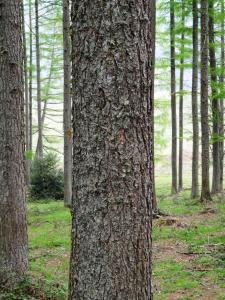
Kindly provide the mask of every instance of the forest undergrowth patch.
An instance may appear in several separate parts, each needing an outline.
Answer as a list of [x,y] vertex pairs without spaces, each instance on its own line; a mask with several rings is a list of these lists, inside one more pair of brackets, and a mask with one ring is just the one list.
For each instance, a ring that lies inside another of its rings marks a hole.
[[225,300],[225,234],[224,230],[225,218],[225,201],[219,197],[214,197],[213,202],[202,204],[195,200],[190,199],[190,191],[186,190],[175,197],[169,196],[159,199],[159,207],[162,212],[168,212],[168,206],[170,215],[154,220],[153,239],[153,260],[154,266],[153,270],[154,288],[155,300],[187,300],[191,299],[210,300]]
[[[166,215],[154,220],[153,233],[153,270],[154,300],[225,300],[225,234],[224,230],[225,218],[225,201],[217,196],[212,203],[201,204],[196,200],[190,199],[190,190],[185,190],[176,197],[169,195],[169,185],[158,184],[157,189],[159,209]],[[31,300],[37,299],[62,300],[66,298],[68,282],[70,247],[70,232],[71,218],[69,210],[64,207],[63,202],[45,201],[41,202],[29,202],[28,208],[29,247],[30,259],[30,271],[29,278],[24,280],[13,288],[0,295],[0,300]]]

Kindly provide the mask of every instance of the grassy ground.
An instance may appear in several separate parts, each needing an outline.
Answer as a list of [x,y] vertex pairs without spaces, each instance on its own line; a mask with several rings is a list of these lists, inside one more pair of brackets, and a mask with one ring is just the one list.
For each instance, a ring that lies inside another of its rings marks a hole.
[[[225,201],[218,198],[206,205],[202,205],[195,201],[190,199],[190,191],[186,190],[175,197],[170,197],[170,183],[167,178],[157,178],[157,193],[160,210],[168,214],[154,221],[154,229],[153,233],[154,249],[153,253],[154,261],[154,300],[174,300],[178,299],[183,300],[194,299],[225,300],[225,234],[224,230],[225,220]],[[41,202],[37,203],[31,202],[28,207],[29,241],[31,276],[39,283],[44,283],[42,296],[30,297],[6,297],[1,299],[14,299],[18,300],[37,299],[63,300],[66,296],[68,280],[70,242],[70,212],[64,208],[62,202]]]
[[154,243],[153,259],[154,263],[154,278],[155,300],[187,300],[191,299],[214,300],[225,300],[225,202],[223,197],[215,198],[213,202],[203,205],[197,201],[190,199],[190,190],[186,190],[175,197],[169,196],[170,186],[169,181],[160,179],[157,190],[159,206],[162,211],[168,213],[169,215],[154,221],[153,239]]

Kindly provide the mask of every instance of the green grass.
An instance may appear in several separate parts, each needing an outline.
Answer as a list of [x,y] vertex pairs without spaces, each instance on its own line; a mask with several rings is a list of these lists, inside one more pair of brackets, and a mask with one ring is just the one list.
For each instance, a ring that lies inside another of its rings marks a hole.
[[[167,218],[175,218],[178,224],[183,222],[185,226],[177,226],[174,224],[170,226],[166,226],[162,221],[162,219],[154,221],[153,238],[154,247],[156,253],[154,257],[154,273],[155,295],[155,300],[174,299],[198,299],[209,300],[224,299],[225,291],[225,234],[224,230],[225,218],[225,201],[216,196],[212,203],[201,204],[196,200],[190,199],[190,190],[186,190],[174,197],[170,196],[169,189],[168,179],[158,178],[157,186],[158,204],[161,211],[171,215]],[[202,214],[201,212],[209,208],[213,208],[213,213]],[[166,249],[165,245],[169,245],[171,250]],[[162,255],[156,255],[161,251]]]
[[[173,299],[186,300],[194,299],[210,300],[225,300],[225,235],[224,231],[225,217],[225,201],[218,198],[211,203],[203,205],[196,200],[190,199],[190,190],[186,190],[174,197],[170,196],[170,177],[159,177],[157,181],[157,197],[160,210],[170,215],[154,221],[153,235],[154,251],[153,259],[154,265],[153,271],[154,279],[154,300],[161,300]],[[30,277],[15,287],[14,291],[6,293],[4,297],[0,293],[0,299],[11,300],[28,300],[35,299],[58,300],[66,299],[68,281],[70,246],[70,236],[71,218],[69,210],[65,208],[62,201],[47,201],[43,202],[28,202],[28,211],[29,248],[30,266]],[[168,218],[175,218],[177,223],[167,226],[164,220]],[[200,214],[207,206],[214,209],[215,213]],[[40,291],[44,293],[44,298],[40,296]],[[185,226],[178,226],[179,222]],[[26,290],[29,285],[29,294]]]

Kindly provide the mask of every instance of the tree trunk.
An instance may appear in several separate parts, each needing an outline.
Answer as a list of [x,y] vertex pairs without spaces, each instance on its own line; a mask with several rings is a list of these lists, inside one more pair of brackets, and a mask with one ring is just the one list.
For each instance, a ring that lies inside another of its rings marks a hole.
[[198,57],[199,59],[198,50],[198,13],[198,0],[193,0],[193,47],[192,70],[192,114],[193,134],[193,138],[192,161],[192,185],[191,194],[192,198],[197,198],[199,195],[199,180],[198,176],[199,160],[199,132],[198,109]]
[[33,70],[32,72],[33,66],[33,47],[32,43],[33,37],[32,30],[33,26],[32,21],[32,0],[29,0],[29,22],[30,30],[29,34],[30,38],[30,47],[29,52],[30,52],[29,71],[29,126],[30,124],[29,131],[29,150],[32,151],[33,142],[33,138],[32,125],[33,125],[32,118],[32,106],[33,108],[32,102],[33,98],[32,89]]
[[181,24],[182,28],[181,41],[181,50],[180,69],[180,87],[179,106],[179,184],[179,190],[180,192],[183,188],[183,103],[184,77],[184,65],[183,67],[184,61],[184,57],[183,59],[184,51],[184,38],[185,38],[184,34],[185,18],[184,5],[184,1],[182,1],[182,15]]
[[[224,166],[223,168],[224,160],[224,97],[221,97],[220,102],[220,136],[222,139],[220,142],[220,191],[223,191],[223,172]],[[224,78],[225,58],[225,44],[224,37],[225,33],[224,18],[224,0],[221,0],[221,11],[222,15],[221,26],[221,69],[220,82],[223,93],[224,93]]]
[[[53,71],[53,63],[55,52],[55,47],[53,44],[53,47],[51,55],[51,63],[49,73],[47,87],[48,87],[46,93],[46,99],[44,101],[44,105],[42,111],[41,119],[42,129],[42,136],[44,136],[43,134],[43,130],[44,126],[45,118],[47,110],[47,102],[48,104],[47,98],[49,95],[50,87],[52,79]],[[41,146],[40,144],[41,140],[39,135],[38,138],[36,150],[36,154],[38,155],[38,148],[39,150]]]
[[0,63],[0,162],[0,252],[0,285],[5,283],[13,274],[18,278],[26,272],[28,264],[27,249],[27,238],[25,208],[25,181],[24,148],[24,103],[23,99],[22,38],[20,11],[20,1],[12,0],[6,2],[1,2],[0,33],[1,40]]
[[172,150],[171,154],[172,158],[172,194],[176,194],[177,192],[177,130],[176,109],[176,79],[175,58],[175,21],[174,4],[174,0],[171,0],[170,3],[170,52],[171,58],[170,56],[171,62],[171,108],[172,130]]
[[209,182],[209,130],[208,107],[208,0],[201,0],[201,118],[202,140],[202,156],[201,154],[202,162],[202,184],[201,197],[201,201],[206,201],[211,199],[210,193]]
[[[150,96],[152,105],[151,116],[151,123],[152,141],[153,143],[151,147],[151,155],[150,161],[152,165],[150,169],[151,170],[150,175],[150,179],[153,184],[152,193],[152,210],[155,212],[159,211],[158,210],[157,201],[155,183],[155,173],[154,152],[154,140],[155,142],[154,135],[154,84],[151,84],[151,92]],[[155,67],[155,38],[156,18],[156,9],[155,5],[156,5],[155,1],[152,1],[151,3],[150,16],[150,20],[152,31],[150,43],[151,43],[150,47],[152,50],[151,63],[151,67],[152,77],[154,81]]]
[[38,137],[39,143],[37,151],[37,154],[38,158],[42,159],[43,157],[43,135],[41,115],[42,115],[41,98],[41,80],[40,57],[40,53],[39,34],[39,10],[38,12],[39,6],[39,0],[35,0],[35,18],[36,24],[35,28],[36,36],[36,62],[37,82],[37,99],[38,119]]
[[72,16],[73,104],[73,125],[74,135],[73,162],[72,245],[69,296],[69,300],[80,299],[152,299],[151,276],[151,259],[152,187],[152,152],[153,136],[151,120],[153,106],[151,95],[151,90],[153,83],[153,52],[154,26],[150,23],[154,0],[145,2],[134,0],[123,2],[118,0],[102,1],[95,0],[87,2],[72,0]]
[[69,0],[63,0],[63,33],[64,55],[64,203],[66,207],[71,207],[72,191],[72,132],[71,111],[71,66],[70,57],[71,53],[70,34],[70,5]]
[[209,0],[209,53],[210,65],[211,85],[212,113],[213,129],[212,133],[213,147],[213,151],[212,155],[213,159],[213,165],[212,188],[212,193],[218,193],[220,190],[220,156],[219,139],[220,111],[218,93],[216,85],[217,84],[216,65],[215,43],[214,36],[214,0]]
[[27,64],[27,60],[26,41],[25,25],[24,12],[24,5],[23,0],[21,2],[21,9],[22,25],[23,51],[23,64],[24,82],[24,86],[25,104],[25,140],[26,150],[28,150],[29,140],[29,102],[28,87],[28,83]]
[[[24,85],[25,105],[25,139],[26,151],[30,150],[29,149],[29,125],[30,127],[29,120],[29,92],[28,81],[27,62],[27,58],[26,39],[25,25],[24,10],[24,4],[23,0],[21,2],[21,10],[22,26],[22,30],[23,50],[23,67],[24,81]],[[26,160],[26,180],[27,184],[29,182],[30,174],[30,161],[28,157]]]

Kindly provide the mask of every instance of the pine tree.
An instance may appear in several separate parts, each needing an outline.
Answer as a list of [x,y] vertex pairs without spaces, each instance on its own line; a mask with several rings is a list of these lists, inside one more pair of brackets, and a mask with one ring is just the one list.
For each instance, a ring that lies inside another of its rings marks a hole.
[[176,103],[176,77],[175,56],[175,15],[174,0],[171,0],[170,3],[170,50],[171,78],[171,107],[172,129],[172,148],[171,152],[172,160],[172,194],[178,193],[177,192],[177,124]]
[[0,93],[0,160],[1,167],[0,180],[0,192],[1,190],[0,202],[0,285],[4,284],[14,275],[17,279],[21,278],[27,270],[28,264],[27,239],[25,201],[24,142],[24,110],[23,87],[23,61],[22,38],[21,10],[20,1],[12,0],[1,3],[0,31],[1,39],[0,68],[0,80],[1,84]]
[[74,141],[73,166],[72,237],[72,252],[71,257],[69,299],[152,299],[151,280],[151,205],[152,171],[151,154],[153,139],[151,119],[153,106],[151,99],[151,90],[153,83],[153,35],[154,26],[150,22],[154,1],[145,2],[133,0],[126,3],[115,1],[107,1],[101,2],[94,0],[87,3],[73,0],[72,5],[72,33],[73,87],[73,117]]
[[202,152],[201,156],[202,170],[202,178],[201,197],[201,201],[207,201],[211,199],[210,193],[209,182],[209,129],[208,106],[208,35],[208,0],[201,0],[201,120],[202,142]]

